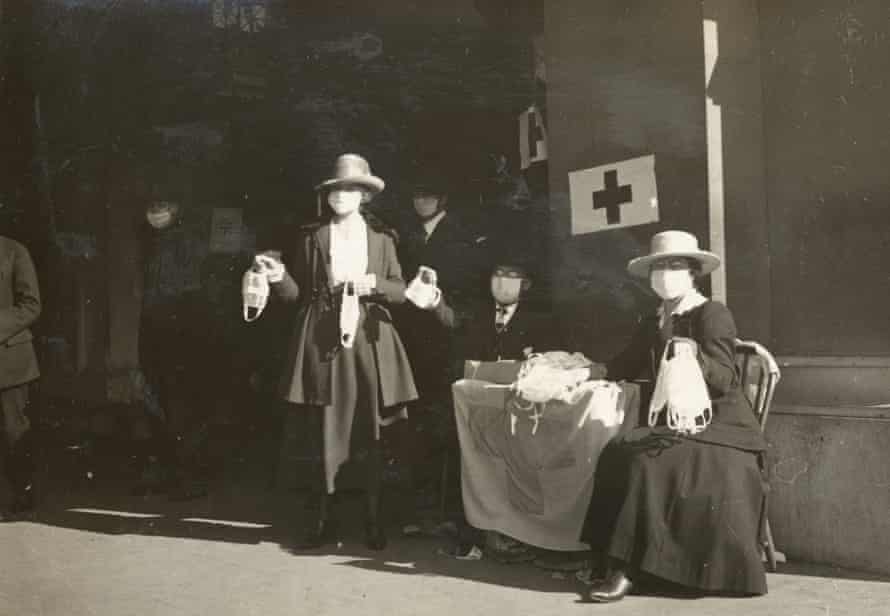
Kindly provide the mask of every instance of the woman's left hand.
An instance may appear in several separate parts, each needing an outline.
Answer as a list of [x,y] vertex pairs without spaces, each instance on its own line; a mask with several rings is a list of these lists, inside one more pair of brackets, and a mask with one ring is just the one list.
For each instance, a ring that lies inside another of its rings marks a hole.
[[696,358],[698,354],[698,344],[694,339],[683,337],[675,337],[671,339],[673,343],[674,356],[686,356]]
[[371,295],[374,291],[376,287],[376,274],[371,273],[358,278],[353,283],[356,294],[360,297]]

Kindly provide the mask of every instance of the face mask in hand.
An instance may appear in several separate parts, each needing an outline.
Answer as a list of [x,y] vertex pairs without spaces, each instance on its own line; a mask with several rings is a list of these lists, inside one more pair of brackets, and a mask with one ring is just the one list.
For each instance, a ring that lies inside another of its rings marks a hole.
[[269,295],[269,282],[266,272],[259,272],[249,269],[244,275],[242,281],[243,317],[245,321],[250,322],[256,320],[261,315],[267,303]]
[[693,281],[689,270],[685,269],[673,270],[657,269],[650,272],[650,284],[655,293],[664,300],[670,300],[677,299],[687,294],[693,287]]

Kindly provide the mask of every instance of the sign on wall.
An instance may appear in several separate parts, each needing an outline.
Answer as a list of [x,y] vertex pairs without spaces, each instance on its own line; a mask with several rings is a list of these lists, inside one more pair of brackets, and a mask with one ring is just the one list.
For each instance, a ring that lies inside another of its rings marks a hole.
[[569,173],[572,235],[577,235],[650,223],[659,221],[657,191],[654,164],[654,154]]
[[238,208],[214,208],[212,216],[210,240],[210,251],[216,253],[237,253],[241,250],[243,230],[242,225],[242,210]]
[[543,116],[537,106],[532,105],[519,115],[519,145],[521,164],[521,169],[526,169],[533,163],[547,160],[547,136]]

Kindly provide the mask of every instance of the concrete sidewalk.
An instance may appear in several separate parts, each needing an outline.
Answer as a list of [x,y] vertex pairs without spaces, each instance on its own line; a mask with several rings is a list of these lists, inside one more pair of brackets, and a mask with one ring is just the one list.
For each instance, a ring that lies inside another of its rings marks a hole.
[[865,616],[890,614],[890,582],[874,577],[816,567],[786,565],[780,573],[769,575],[770,592],[766,597],[737,599],[713,598],[697,599],[633,596],[611,606],[580,604],[580,586],[570,574],[556,574],[528,565],[502,565],[489,560],[462,562],[436,554],[441,541],[395,537],[386,551],[372,554],[363,548],[360,531],[347,529],[342,548],[301,554],[287,548],[292,525],[280,511],[289,511],[243,494],[216,495],[184,505],[157,500],[69,493],[44,508],[35,521],[0,524],[0,552],[5,566],[0,581],[0,616],[46,616],[313,615],[447,615],[452,616],[526,614],[535,616],[597,613],[694,616],[698,615]]
[[50,457],[42,478],[43,497],[39,511],[28,521],[0,524],[0,553],[4,567],[0,580],[0,616],[244,616],[311,615],[424,616],[614,614],[673,615],[890,616],[890,579],[811,566],[787,565],[769,577],[770,592],[766,597],[738,599],[714,598],[696,599],[632,596],[615,605],[580,604],[582,585],[569,573],[553,573],[528,564],[503,565],[487,559],[468,563],[437,554],[445,539],[398,537],[400,505],[397,492],[388,500],[390,548],[378,554],[364,549],[358,512],[362,501],[347,495],[339,507],[345,520],[343,546],[326,551],[296,552],[291,546],[303,509],[301,495],[272,485],[277,462],[275,440],[257,439],[249,448],[228,447],[227,463],[210,486],[208,496],[188,502],[172,502],[162,496],[133,496],[134,476],[127,454],[89,460],[58,452]]

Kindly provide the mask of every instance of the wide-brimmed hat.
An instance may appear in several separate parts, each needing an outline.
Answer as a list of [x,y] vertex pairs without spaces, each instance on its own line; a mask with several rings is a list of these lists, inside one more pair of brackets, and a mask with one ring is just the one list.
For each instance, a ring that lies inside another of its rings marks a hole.
[[368,162],[362,156],[355,154],[343,154],[336,159],[331,178],[322,182],[315,187],[315,190],[330,189],[340,185],[357,185],[368,190],[373,196],[385,189],[385,183],[382,179],[372,174]]
[[670,230],[655,234],[651,239],[650,254],[630,260],[627,267],[630,274],[643,278],[648,278],[651,266],[656,260],[673,257],[679,257],[693,259],[699,263],[699,268],[696,274],[701,275],[707,274],[719,267],[721,260],[719,256],[711,252],[702,250],[699,247],[697,238],[689,232]]

